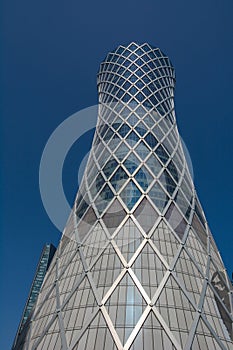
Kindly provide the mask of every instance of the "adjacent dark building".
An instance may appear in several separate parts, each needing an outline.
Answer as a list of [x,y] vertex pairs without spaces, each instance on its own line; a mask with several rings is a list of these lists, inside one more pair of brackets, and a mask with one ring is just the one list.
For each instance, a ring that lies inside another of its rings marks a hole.
[[31,314],[35,304],[45,277],[47,271],[49,267],[55,252],[56,248],[51,244],[45,244],[42,251],[37,267],[36,271],[30,290],[29,294],[23,313],[17,332],[13,347],[14,350],[18,349],[19,350],[22,348],[26,338],[28,329],[28,325],[30,322]]

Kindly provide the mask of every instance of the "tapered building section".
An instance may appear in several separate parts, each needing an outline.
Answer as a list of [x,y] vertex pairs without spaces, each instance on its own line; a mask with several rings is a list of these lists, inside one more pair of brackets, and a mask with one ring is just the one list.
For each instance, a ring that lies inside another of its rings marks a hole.
[[108,55],[102,64],[98,75],[99,111],[95,136],[81,186],[58,249],[43,284],[31,322],[31,329],[23,349],[58,350],[111,350],[115,349],[148,350],[176,350],[187,349],[228,350],[233,349],[232,336],[232,298],[229,279],[198,200],[188,168],[177,128],[174,107],[174,88],[175,78],[173,66],[167,56],[158,49],[146,44],[131,43],[127,46],[120,46]]

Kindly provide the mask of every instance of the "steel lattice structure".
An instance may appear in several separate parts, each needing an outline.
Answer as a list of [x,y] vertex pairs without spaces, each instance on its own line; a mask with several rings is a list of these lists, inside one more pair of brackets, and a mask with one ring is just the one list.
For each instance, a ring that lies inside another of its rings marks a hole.
[[108,55],[102,64],[98,75],[99,113],[95,135],[84,175],[74,206],[55,256],[48,271],[32,316],[26,342],[19,348],[27,350],[37,349],[42,350],[108,350],[112,349],[151,350],[176,350],[187,349],[233,350],[231,285],[219,253],[198,200],[190,174],[177,128],[174,107],[175,72],[169,58],[158,49],[146,44],[131,43],[127,46],[120,46]]

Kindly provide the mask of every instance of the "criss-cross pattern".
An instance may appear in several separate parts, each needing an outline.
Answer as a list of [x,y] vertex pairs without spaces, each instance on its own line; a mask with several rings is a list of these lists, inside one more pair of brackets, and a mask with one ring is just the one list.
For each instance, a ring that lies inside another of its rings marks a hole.
[[190,349],[233,350],[231,287],[225,269],[197,197],[184,154],[176,123],[174,107],[174,95],[175,73],[170,60],[160,49],[144,44],[131,43],[127,46],[120,46],[108,55],[101,64],[98,76],[99,112],[96,130],[88,162],[76,200],[56,254],[44,282],[28,327],[28,331],[18,349],[63,350],[143,349],[170,350]]

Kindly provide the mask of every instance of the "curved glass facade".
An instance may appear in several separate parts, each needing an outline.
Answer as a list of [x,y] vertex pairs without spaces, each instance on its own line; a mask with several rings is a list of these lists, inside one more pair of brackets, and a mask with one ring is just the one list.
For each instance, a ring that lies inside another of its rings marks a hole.
[[175,72],[170,60],[162,51],[147,44],[132,43],[126,46],[120,46],[108,55],[102,63],[98,74],[99,112],[95,136],[81,186],[75,201],[74,208],[63,234],[58,250],[45,279],[32,317],[31,328],[23,349],[57,350],[61,349],[78,350],[128,349],[135,350],[158,350],[205,349],[210,350],[233,349],[232,318],[232,296],[228,277],[197,197],[184,154],[176,123],[174,104]]

